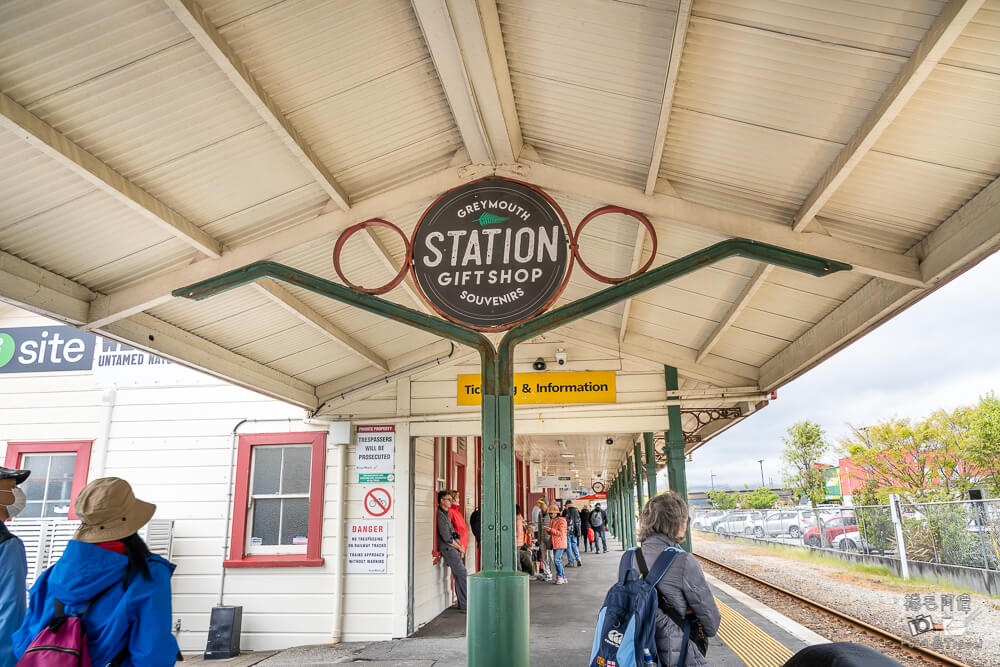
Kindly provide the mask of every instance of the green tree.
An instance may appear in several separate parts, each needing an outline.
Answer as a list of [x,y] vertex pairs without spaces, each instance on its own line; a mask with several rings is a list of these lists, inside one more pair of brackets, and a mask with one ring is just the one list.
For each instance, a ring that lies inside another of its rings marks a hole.
[[775,506],[780,496],[771,490],[763,487],[760,487],[743,495],[744,501],[750,509],[769,509]]
[[964,452],[971,466],[974,478],[986,487],[991,496],[1000,496],[1000,400],[992,391],[986,396],[981,398],[978,404],[971,409],[969,423],[971,437],[965,443]]
[[824,478],[821,470],[813,465],[827,453],[830,447],[820,426],[809,421],[802,421],[794,424],[787,429],[787,436],[782,439],[785,445],[782,456],[785,466],[785,482],[787,486],[810,500],[816,520],[822,546],[828,546],[823,524],[816,505],[825,498]]
[[715,509],[726,510],[736,509],[739,505],[739,499],[737,494],[732,494],[722,491],[709,491],[708,495]]

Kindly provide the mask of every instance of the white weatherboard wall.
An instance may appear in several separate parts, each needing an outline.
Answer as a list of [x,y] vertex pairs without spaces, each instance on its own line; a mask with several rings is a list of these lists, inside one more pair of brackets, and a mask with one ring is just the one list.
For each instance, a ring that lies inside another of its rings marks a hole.
[[[210,610],[217,602],[224,550],[229,544],[225,527],[232,456],[232,431],[242,419],[280,421],[243,424],[240,434],[328,430],[328,426],[304,424],[304,410],[222,382],[212,380],[196,386],[140,388],[119,387],[113,411],[105,469],[92,457],[88,479],[114,475],[130,481],[138,497],[157,504],[157,518],[174,519],[173,561],[178,565],[173,580],[173,611],[182,628],[178,636],[183,652],[199,652],[205,649]],[[242,649],[259,650],[330,642],[334,629],[334,590],[343,562],[335,562],[336,542],[343,539],[335,503],[338,480],[346,479],[346,520],[363,519],[361,503],[365,485],[358,485],[354,464],[353,434],[344,422],[334,424],[328,439],[322,554],[326,563],[321,567],[243,568],[226,571],[224,604],[243,606]],[[0,462],[5,455],[8,441],[98,440],[100,428],[102,391],[89,372],[0,374]],[[388,572],[384,574],[354,574],[344,576],[343,641],[384,640],[407,635],[409,423],[396,424],[396,506],[390,523]],[[49,320],[0,304],[0,328],[53,325]],[[337,445],[350,441],[345,471],[337,470]],[[419,549],[420,561],[430,562],[429,549]],[[442,579],[442,566],[437,566],[434,576]],[[436,599],[430,608],[443,609]],[[379,423],[393,423],[391,416]]]

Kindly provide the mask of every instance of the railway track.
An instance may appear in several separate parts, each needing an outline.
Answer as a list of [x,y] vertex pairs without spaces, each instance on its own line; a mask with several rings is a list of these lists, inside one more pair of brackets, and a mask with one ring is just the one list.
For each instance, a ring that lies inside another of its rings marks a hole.
[[[851,641],[865,644],[906,665],[947,665],[957,667],[969,667],[969,665],[932,650],[908,644],[904,638],[776,585],[740,571],[708,557],[695,554],[707,572],[776,608],[794,620],[832,641]],[[837,632],[837,627],[846,624],[855,632]]]

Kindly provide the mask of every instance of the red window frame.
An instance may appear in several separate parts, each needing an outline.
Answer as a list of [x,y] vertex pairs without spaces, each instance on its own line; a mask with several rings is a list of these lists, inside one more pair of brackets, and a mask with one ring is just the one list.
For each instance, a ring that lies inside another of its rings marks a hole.
[[19,469],[24,454],[65,453],[74,453],[76,457],[68,518],[72,520],[78,519],[73,510],[73,505],[78,494],[86,485],[88,481],[90,459],[93,442],[92,440],[74,441],[16,442],[8,442],[4,463],[5,467]]
[[[238,445],[234,504],[229,556],[224,562],[225,568],[276,567],[316,567],[325,564],[321,555],[327,431],[309,431],[307,432],[259,434],[240,435]],[[250,555],[246,553],[246,539],[252,447],[273,445],[290,445],[311,443],[312,450],[309,504],[308,541],[306,554],[282,554]]]

